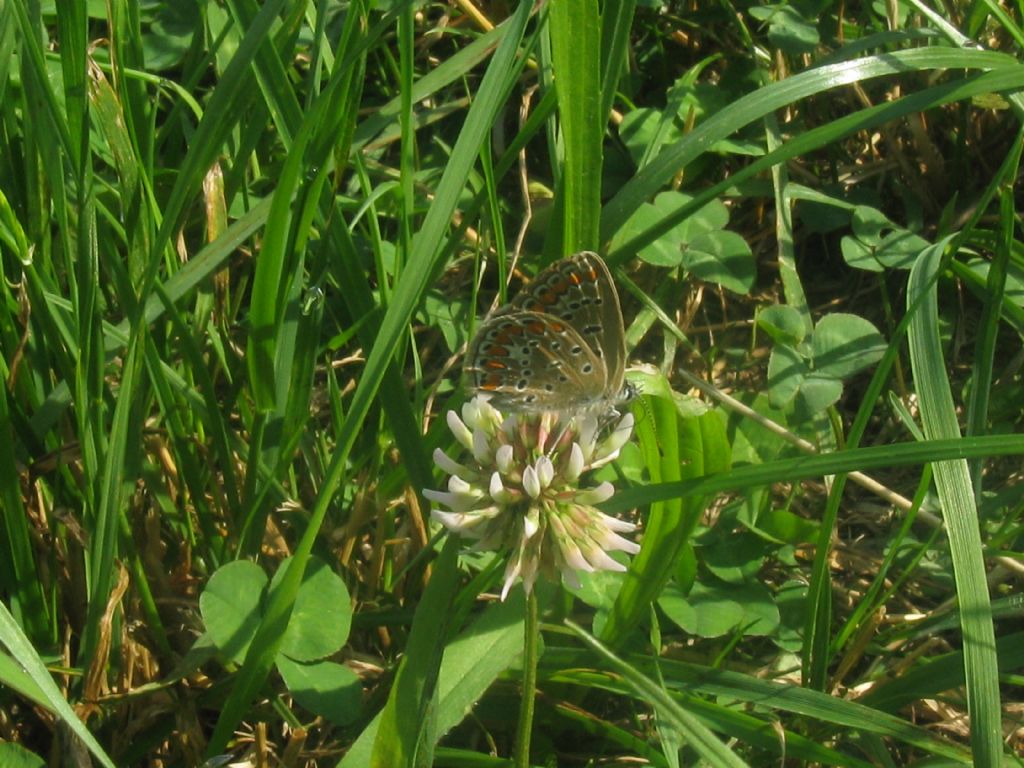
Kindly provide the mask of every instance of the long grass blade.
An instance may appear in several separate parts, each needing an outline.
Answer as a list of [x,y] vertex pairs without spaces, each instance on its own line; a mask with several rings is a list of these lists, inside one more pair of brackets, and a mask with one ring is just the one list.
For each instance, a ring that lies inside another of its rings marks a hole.
[[[976,766],[999,766],[1002,761],[1001,721],[998,666],[995,638],[977,510],[967,462],[963,460],[934,462],[933,469],[950,543],[963,638],[968,710],[971,720],[971,741]],[[911,325],[909,337],[911,358],[925,435],[931,439],[953,439],[961,435],[943,358],[935,280],[942,263],[945,243],[939,243],[922,253],[912,268],[907,301],[912,303],[923,296],[924,300]]]
[[563,248],[568,252],[598,247],[602,168],[602,139],[607,112],[601,113],[601,37],[600,20],[597,0],[564,0],[551,5],[548,17],[564,159],[559,189],[555,193],[562,198],[564,230],[562,237]]

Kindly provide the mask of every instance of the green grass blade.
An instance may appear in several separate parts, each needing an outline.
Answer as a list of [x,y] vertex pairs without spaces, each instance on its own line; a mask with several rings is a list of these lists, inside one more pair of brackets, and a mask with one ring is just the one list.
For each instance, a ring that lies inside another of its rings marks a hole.
[[723,491],[770,485],[774,483],[793,482],[846,472],[917,465],[925,463],[975,457],[1024,455],[1024,436],[1015,434],[925,441],[874,446],[773,461],[762,464],[734,467],[726,473],[675,483],[663,483],[621,490],[600,508],[612,515],[658,501],[693,494],[715,494]]
[[86,60],[88,43],[87,36],[88,28],[85,5],[74,0],[57,0],[57,24],[60,41],[60,53],[64,95],[63,115],[66,120],[72,154],[70,159],[80,182],[86,160],[89,141],[89,128],[87,104]]
[[[983,552],[974,494],[966,460],[935,462],[933,470],[949,538],[963,635],[965,672],[973,754],[976,766],[999,766],[1002,761],[1001,720],[998,663]],[[941,266],[945,243],[939,243],[923,252],[912,269],[908,289],[908,302],[913,303],[920,296],[926,297],[911,325],[909,337],[911,358],[925,435],[931,439],[953,439],[961,434],[944,362],[939,328],[935,278]]]
[[[778,163],[771,166],[772,180],[776,213],[776,238],[778,245],[779,276],[784,290],[786,305],[798,311],[809,334],[813,329],[813,320],[804,289],[798,272],[794,240],[792,202],[789,196],[789,177],[785,163]],[[766,146],[770,153],[782,143],[778,123],[773,114],[765,117],[766,131]]]
[[[986,286],[986,297],[973,367],[972,386],[967,416],[966,435],[983,434],[988,431],[989,405],[997,338],[1006,291],[1007,272],[1014,244],[1014,233],[1016,228],[1015,201],[1012,186],[1003,183],[1000,190],[1000,212],[1001,234],[999,247],[993,255]],[[998,179],[1016,178],[1024,141],[1024,131],[1018,137],[1013,150],[1008,155]],[[972,465],[972,481],[977,499],[982,497],[982,461],[976,460]]]
[[602,122],[607,121],[614,104],[620,79],[626,63],[635,11],[637,5],[636,0],[609,0],[602,4],[601,52],[603,52],[600,105],[597,111]]
[[562,198],[563,226],[562,243],[566,252],[599,248],[599,238],[603,134],[608,112],[601,113],[601,39],[600,20],[597,0],[563,0],[550,5],[548,15],[564,160],[559,190],[555,193]]

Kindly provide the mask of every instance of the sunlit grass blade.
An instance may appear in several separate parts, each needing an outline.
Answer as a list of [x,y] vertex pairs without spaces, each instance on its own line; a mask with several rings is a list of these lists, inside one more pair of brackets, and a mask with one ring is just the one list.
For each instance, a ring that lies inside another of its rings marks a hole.
[[712,494],[729,490],[803,480],[841,473],[899,466],[911,466],[931,462],[975,457],[1024,455],[1024,436],[1016,434],[900,443],[837,451],[830,453],[778,460],[761,464],[734,467],[726,473],[675,483],[664,483],[623,489],[601,507],[609,513],[621,513],[636,507],[662,500],[692,494]]
[[[998,664],[985,565],[974,493],[966,460],[934,462],[933,470],[950,544],[963,635],[965,672],[973,754],[976,766],[998,766],[1003,760]],[[908,292],[908,303],[915,303],[919,297],[925,297],[910,327],[910,353],[925,435],[932,439],[954,439],[960,432],[942,352],[935,278],[941,266],[945,242],[941,242],[920,254],[912,270]]]
[[557,195],[562,197],[563,226],[562,246],[566,253],[598,247],[602,170],[602,140],[607,114],[600,111],[602,61],[600,20],[597,0],[565,0],[551,5],[548,16],[556,90],[559,104],[558,112],[564,159]]

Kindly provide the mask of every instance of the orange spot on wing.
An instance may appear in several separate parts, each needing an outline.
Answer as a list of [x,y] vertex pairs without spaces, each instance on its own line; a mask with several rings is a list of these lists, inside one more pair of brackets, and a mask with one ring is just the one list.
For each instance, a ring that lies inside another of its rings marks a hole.
[[486,355],[492,357],[507,357],[511,355],[507,347],[500,344],[490,344],[483,350]]
[[508,333],[503,329],[495,336],[494,340],[496,344],[494,345],[506,350],[507,347],[515,342],[514,335],[516,334]]

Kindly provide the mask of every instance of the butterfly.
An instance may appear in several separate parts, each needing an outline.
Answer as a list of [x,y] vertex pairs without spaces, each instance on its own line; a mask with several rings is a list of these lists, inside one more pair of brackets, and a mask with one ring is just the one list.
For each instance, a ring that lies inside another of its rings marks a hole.
[[489,402],[500,410],[526,412],[554,411],[569,412],[610,409],[631,395],[630,387],[623,387],[626,356],[624,328],[618,295],[607,265],[597,253],[584,251],[568,256],[545,269],[509,303],[495,311],[482,323],[469,347],[464,367],[471,386],[478,394],[489,395]]

